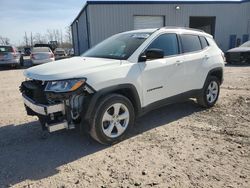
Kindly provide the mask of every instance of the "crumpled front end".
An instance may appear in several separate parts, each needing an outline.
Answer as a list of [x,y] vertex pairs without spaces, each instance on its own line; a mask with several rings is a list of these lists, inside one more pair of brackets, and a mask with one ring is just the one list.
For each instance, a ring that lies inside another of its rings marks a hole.
[[[86,110],[89,99],[90,99],[95,91],[89,86],[85,83],[76,86],[74,85],[70,86],[60,87],[55,85],[57,81],[52,82],[33,80],[23,81],[20,87],[25,107],[28,115],[37,116],[42,124],[43,129],[47,129],[50,132],[52,132],[63,129],[71,129],[81,122],[82,114]],[[62,90],[67,87],[71,87],[70,90]],[[51,84],[54,84],[54,88],[52,87]],[[50,88],[47,86],[50,85]],[[64,83],[68,83],[67,81]]]

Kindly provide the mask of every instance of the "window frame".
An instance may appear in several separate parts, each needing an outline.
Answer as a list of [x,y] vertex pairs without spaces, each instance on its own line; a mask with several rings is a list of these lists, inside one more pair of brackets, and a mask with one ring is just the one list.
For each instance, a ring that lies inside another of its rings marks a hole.
[[[200,35],[198,36],[201,44],[202,50],[204,50],[208,48],[209,48],[210,45],[205,36],[203,36]],[[202,37],[204,38],[207,44],[208,45],[204,48],[203,48],[201,40]]]
[[[170,33],[161,33],[153,38],[142,51],[141,55],[142,54],[145,53],[146,50],[150,48],[147,48],[158,38],[163,35],[170,34],[174,34],[176,36],[177,44],[178,52],[177,54],[165,56],[165,54],[163,58],[159,58],[162,59],[173,57],[182,55],[181,54],[181,45],[180,40],[178,34],[179,33],[172,32]],[[149,61],[153,61],[151,60],[146,60]]]

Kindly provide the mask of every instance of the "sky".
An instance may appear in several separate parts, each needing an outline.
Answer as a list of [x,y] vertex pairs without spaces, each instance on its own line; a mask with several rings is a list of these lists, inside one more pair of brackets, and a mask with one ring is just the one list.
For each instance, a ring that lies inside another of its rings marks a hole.
[[9,38],[11,43],[15,45],[19,45],[23,43],[23,39],[26,31],[28,36],[32,31],[33,35],[38,32],[42,34],[46,33],[47,29],[60,29],[63,31],[66,27],[70,25],[74,19],[78,14],[85,4],[86,0],[0,0],[0,36]]
[[0,0],[0,35],[3,37],[8,37],[11,43],[15,45],[20,45],[23,41],[24,36],[26,31],[28,35],[38,33],[42,34],[46,33],[47,29],[59,29],[64,30],[68,26],[69,26],[85,4],[85,0]]

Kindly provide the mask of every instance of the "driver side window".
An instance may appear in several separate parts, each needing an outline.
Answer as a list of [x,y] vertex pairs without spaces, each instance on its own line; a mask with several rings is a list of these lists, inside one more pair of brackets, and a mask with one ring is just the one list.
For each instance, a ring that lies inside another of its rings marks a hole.
[[160,49],[163,50],[164,54],[164,56],[169,56],[179,54],[179,50],[177,36],[178,35],[170,33],[168,34],[163,34],[156,38],[148,47],[148,49],[152,49],[152,48],[156,49]]

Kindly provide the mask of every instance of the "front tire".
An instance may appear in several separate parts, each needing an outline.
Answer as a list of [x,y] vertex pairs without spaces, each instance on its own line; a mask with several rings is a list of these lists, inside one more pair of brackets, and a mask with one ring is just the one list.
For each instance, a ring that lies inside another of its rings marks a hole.
[[214,106],[218,99],[220,91],[220,83],[217,77],[213,76],[210,76],[206,81],[206,82],[202,90],[201,96],[197,97],[197,101],[199,105],[206,108],[210,108],[210,107]]
[[108,144],[108,145],[116,143],[122,140],[124,136],[129,129],[134,123],[135,116],[134,111],[133,105],[129,99],[121,95],[117,94],[112,94],[102,98],[98,103],[95,109],[96,109],[90,122],[90,133],[91,137],[97,141],[102,144]]

